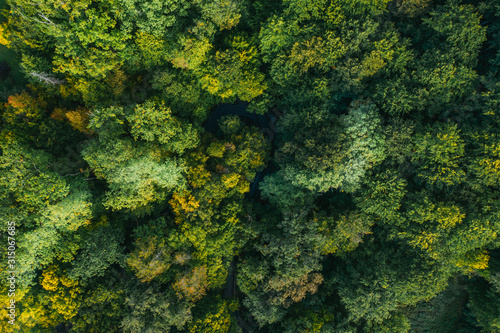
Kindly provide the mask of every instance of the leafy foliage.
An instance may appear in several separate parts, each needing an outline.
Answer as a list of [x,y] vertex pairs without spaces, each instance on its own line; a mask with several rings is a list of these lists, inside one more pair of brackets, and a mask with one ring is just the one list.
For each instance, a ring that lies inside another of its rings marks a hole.
[[[10,324],[11,312],[5,305],[0,310],[0,331],[5,332],[328,332],[499,332],[500,164],[499,1],[361,0],[287,0],[279,1],[213,0],[106,0],[44,1],[1,0],[0,43],[0,115],[0,240],[7,245],[0,262],[0,276],[5,282],[11,271],[17,272],[15,296],[9,283],[0,285],[1,304],[16,301],[15,325]],[[27,81],[18,79],[21,69]]]

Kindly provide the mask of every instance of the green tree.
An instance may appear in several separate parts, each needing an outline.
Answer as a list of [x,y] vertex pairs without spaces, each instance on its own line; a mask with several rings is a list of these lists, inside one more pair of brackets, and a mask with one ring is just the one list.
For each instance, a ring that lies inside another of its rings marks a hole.
[[419,301],[429,299],[446,287],[448,274],[437,270],[431,263],[421,259],[410,249],[393,244],[376,244],[376,240],[372,238],[365,243],[366,245],[355,250],[347,257],[343,259],[341,264],[335,266],[335,274],[332,281],[337,289],[342,302],[348,312],[350,320],[357,322],[362,321],[373,324],[379,324],[397,314],[398,307],[415,304]]
[[157,286],[151,284],[147,286],[138,285],[128,292],[125,302],[127,308],[127,312],[122,321],[121,326],[124,332],[170,332],[174,327],[180,331],[191,318],[191,307],[188,303],[177,300],[174,295],[164,291],[159,291]]
[[237,97],[244,101],[249,101],[263,93],[267,86],[264,80],[264,75],[257,70],[259,65],[258,52],[256,46],[252,44],[251,40],[242,36],[235,36],[228,42],[229,49],[222,51],[217,51],[210,59],[200,79],[203,88],[212,94],[220,97],[224,99],[233,99]]
[[498,252],[493,257],[492,269],[488,270],[490,274],[488,278],[476,277],[472,278],[468,285],[470,303],[469,304],[473,314],[484,331],[495,332],[500,332],[500,304],[499,300],[500,288],[500,280]]
[[453,60],[459,65],[463,65],[471,67],[476,65],[479,51],[486,38],[486,28],[481,26],[480,19],[480,15],[472,5],[463,4],[459,4],[459,1],[451,1],[442,6],[437,6],[434,10],[429,13],[430,17],[423,19],[424,26],[430,30],[432,34],[430,38],[426,41],[429,45],[433,45],[436,49],[431,52],[440,52],[433,57],[442,52],[447,54],[447,60],[451,62]]
[[159,153],[150,145],[149,154],[144,157],[144,146],[129,140],[118,140],[112,143],[96,141],[91,142],[83,152],[83,156],[98,177],[106,180],[109,186],[109,190],[106,195],[105,206],[114,210],[126,209],[131,210],[142,208],[148,210],[149,204],[166,199],[166,196],[170,191],[184,187],[184,179],[182,175],[183,168],[175,159],[162,159],[153,155]]
[[148,101],[141,105],[137,105],[134,110],[127,118],[131,126],[130,132],[136,140],[141,139],[150,142],[158,142],[164,146],[168,150],[181,154],[187,149],[196,147],[199,142],[198,133],[192,125],[181,120],[171,114],[171,110],[162,103],[156,103]]
[[124,248],[121,245],[123,241],[123,234],[119,230],[106,226],[97,225],[96,229],[87,230],[82,233],[81,247],[76,257],[71,263],[72,267],[68,271],[68,277],[80,280],[82,284],[92,278],[98,276],[103,276],[107,275],[107,269],[112,265],[117,263],[121,264],[124,258],[123,253]]
[[140,238],[136,241],[134,250],[127,259],[127,263],[133,270],[140,282],[149,282],[159,275],[167,271],[171,264],[171,254],[168,247],[165,244],[165,240],[154,237],[147,239]]
[[333,188],[339,188],[346,191],[354,191],[360,186],[361,180],[367,170],[385,158],[384,149],[385,142],[381,126],[381,120],[373,104],[357,102],[352,104],[348,115],[338,117],[327,115],[325,111],[311,112],[311,116],[303,120],[299,116],[290,114],[283,121],[288,131],[292,132],[292,140],[285,142],[279,152],[281,156],[277,156],[284,164],[282,170],[284,178],[294,186],[303,187],[312,191],[323,192]]
[[418,171],[418,177],[430,185],[434,185],[439,188],[446,186],[450,186],[459,184],[464,181],[466,176],[461,164],[461,160],[465,152],[464,150],[465,144],[463,140],[460,136],[460,131],[456,125],[439,123],[436,123],[433,127],[427,130],[427,133],[418,135],[417,134],[413,159]]
[[[56,260],[69,261],[73,259],[79,247],[77,240],[77,230],[90,222],[92,215],[91,208],[92,204],[90,192],[87,184],[80,176],[68,181],[53,169],[54,157],[42,151],[12,141],[2,143],[2,154],[0,158],[0,167],[2,171],[0,178],[2,213],[4,219],[16,222],[19,234],[16,238],[18,249],[16,259],[16,267],[19,277],[17,282],[21,288],[32,284],[37,270],[50,264]],[[2,236],[7,237],[6,233]]]
[[156,37],[161,37],[172,34],[177,30],[183,18],[187,16],[193,3],[176,0],[170,0],[166,2],[162,2],[158,1],[148,2],[137,0],[119,0],[117,8],[113,10],[118,14],[124,26],[124,30],[137,30],[144,33],[150,34]]
[[238,324],[235,319],[230,313],[233,312],[237,309],[238,304],[234,301],[224,300],[219,296],[215,296],[211,295],[198,304],[193,310],[193,321],[188,326],[189,332],[193,333],[202,332],[216,333],[221,332],[225,333],[228,332],[234,332]]
[[71,319],[71,330],[78,332],[96,333],[105,331],[111,333],[120,332],[120,325],[126,311],[125,302],[125,294],[127,287],[127,283],[126,278],[117,271],[112,269],[107,271],[106,275],[91,283],[82,288],[81,295],[82,298],[79,306],[77,315]]
[[[182,162],[170,157],[164,158],[165,152],[155,144],[144,142],[137,142],[125,137],[119,138],[127,131],[124,122],[125,115],[122,108],[110,108],[96,112],[90,122],[90,128],[100,135],[97,139],[89,142],[83,152],[83,156],[98,178],[105,179],[109,186],[104,205],[114,210],[126,209],[130,210],[141,209],[148,211],[152,203],[164,200],[170,191],[184,187],[183,167]],[[154,126],[151,133],[139,131],[137,135],[148,134],[147,138],[152,140],[158,133]]]

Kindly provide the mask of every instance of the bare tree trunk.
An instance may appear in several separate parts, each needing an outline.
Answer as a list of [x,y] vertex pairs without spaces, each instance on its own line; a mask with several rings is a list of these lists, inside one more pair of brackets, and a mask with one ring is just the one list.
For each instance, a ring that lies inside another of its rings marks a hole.
[[32,72],[28,74],[34,77],[35,77],[41,81],[41,82],[49,84],[54,85],[64,84],[65,82],[64,80],[58,79],[54,77],[49,74],[41,72]]

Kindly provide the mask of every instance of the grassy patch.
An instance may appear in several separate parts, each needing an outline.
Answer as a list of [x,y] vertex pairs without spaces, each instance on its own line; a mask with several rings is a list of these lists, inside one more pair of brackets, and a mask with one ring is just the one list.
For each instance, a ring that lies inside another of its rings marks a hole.
[[20,60],[16,53],[5,46],[4,45],[0,45],[0,61],[6,61],[12,69],[11,73],[15,78],[16,79],[24,80],[24,75],[20,72],[20,68],[19,64]]
[[[27,82],[24,75],[21,71],[20,64],[19,66],[20,60],[16,53],[9,49],[4,45],[0,45],[0,63],[6,62],[11,69],[11,70],[8,76],[0,80],[0,97],[3,101],[9,95],[21,89],[25,86]],[[0,0],[0,10],[2,11],[7,8],[7,4],[4,0]],[[6,19],[0,14],[0,23]]]
[[16,54],[16,53],[4,46],[0,44],[0,63],[5,61],[9,66],[11,70],[9,74],[6,78],[0,80],[0,96],[4,97],[5,94],[9,94],[12,92],[24,87],[27,82],[21,70],[19,63],[19,59]]
[[2,15],[3,11],[7,9],[8,7],[6,0],[0,0],[0,23],[6,21],[6,18]]

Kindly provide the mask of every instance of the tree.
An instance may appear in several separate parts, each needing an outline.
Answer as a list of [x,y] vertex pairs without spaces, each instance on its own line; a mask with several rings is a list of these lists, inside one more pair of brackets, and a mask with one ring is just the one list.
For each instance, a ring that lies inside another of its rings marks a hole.
[[2,143],[2,156],[0,156],[0,166],[2,173],[0,180],[0,187],[2,210],[5,217],[19,215],[13,220],[18,222],[17,229],[19,233],[17,259],[18,283],[20,287],[26,287],[32,285],[38,269],[45,267],[58,259],[64,261],[71,261],[79,247],[76,241],[76,231],[81,227],[88,224],[92,214],[91,208],[92,204],[90,192],[88,186],[84,180],[78,177],[69,182],[53,170],[54,157],[44,152],[12,141]]
[[[455,60],[456,64],[471,67],[477,65],[477,57],[480,49],[486,38],[486,28],[481,26],[480,21],[480,17],[473,6],[464,4],[462,5],[457,1],[452,1],[442,6],[437,6],[434,10],[430,12],[430,18],[423,18],[424,26],[431,30],[432,36],[425,42],[439,50],[443,50],[448,56],[448,61]],[[436,50],[431,51],[436,53]]]
[[[245,224],[245,208],[242,195],[250,190],[249,184],[254,179],[256,170],[263,170],[267,157],[268,143],[257,129],[244,126],[237,117],[221,119],[220,126],[222,134],[220,140],[208,134],[202,138],[200,147],[185,155],[188,185],[185,190],[174,193],[169,203],[175,216],[175,221],[179,226],[174,237],[191,249],[192,258],[196,260],[190,273],[181,273],[178,283],[184,278],[182,285],[186,285],[197,276],[202,276],[201,272],[206,271],[207,288],[215,288],[221,286],[225,281],[232,258],[246,242],[249,231]],[[205,279],[194,279],[200,281]]]
[[489,270],[490,276],[486,278],[476,276],[469,281],[468,288],[470,300],[469,304],[472,311],[480,326],[485,330],[492,332],[500,332],[500,305],[499,301],[500,287],[500,281],[498,253],[493,258],[493,269]]
[[[210,110],[217,102],[218,98],[205,91],[193,73],[182,71],[171,72],[169,71],[162,71],[156,73],[152,80],[152,85],[155,90],[158,90],[166,104],[170,105],[171,109],[178,112],[182,112],[182,116],[191,120],[195,124],[201,124],[206,118]],[[186,60],[189,64],[192,61]]]
[[317,196],[315,192],[293,184],[286,179],[287,174],[283,169],[265,177],[263,181],[259,184],[259,188],[262,192],[262,197],[270,201],[269,202],[283,211],[290,210],[297,207],[307,207],[313,204],[314,200]]
[[465,180],[465,173],[460,164],[460,160],[464,154],[464,148],[465,144],[456,125],[439,123],[436,123],[433,127],[428,130],[426,134],[417,135],[413,159],[418,169],[418,177],[430,185],[434,185],[439,188],[459,184]]
[[179,276],[176,281],[173,285],[174,290],[176,290],[177,295],[179,299],[185,299],[191,302],[195,302],[202,298],[206,294],[207,278],[207,270],[205,266],[196,267],[191,271]]
[[214,333],[223,332],[223,333],[236,331],[237,324],[234,317],[231,313],[237,309],[238,305],[235,301],[224,300],[219,296],[211,295],[199,303],[193,310],[193,321],[188,326],[189,332],[194,333],[203,332]]
[[188,15],[188,12],[193,3],[176,0],[170,0],[166,2],[154,1],[156,2],[147,2],[136,0],[121,0],[117,9],[114,9],[119,15],[125,30],[131,30],[140,32],[150,34],[156,37],[162,37],[165,35],[174,35],[182,21],[181,20]]
[[24,121],[26,123],[31,127],[35,125],[38,120],[39,122],[43,115],[43,101],[32,96],[25,91],[20,94],[16,94],[8,97],[7,111],[3,113],[2,117],[7,123],[14,124],[20,120]]
[[[147,209],[149,204],[165,199],[168,191],[184,187],[184,180],[182,175],[183,167],[173,159],[162,160],[156,157],[143,155],[139,145],[129,140],[118,140],[114,143],[106,142],[91,142],[83,153],[84,158],[95,171],[98,177],[106,179],[109,185],[109,191],[104,205],[114,210],[126,209],[130,210],[142,208]],[[150,154],[154,154],[154,150],[150,150]]]
[[222,51],[216,51],[214,55],[209,59],[208,65],[203,71],[200,81],[204,89],[211,93],[224,99],[233,99],[237,97],[244,101],[249,101],[263,93],[267,87],[264,81],[264,75],[258,71],[259,63],[257,49],[247,37],[243,36],[235,36],[228,42],[229,49]]
[[[292,139],[281,146],[279,158],[283,161],[283,174],[285,179],[295,186],[302,187],[314,192],[324,192],[332,188],[338,188],[348,191],[353,191],[359,187],[362,178],[367,170],[384,159],[384,138],[380,123],[380,119],[373,104],[357,102],[352,104],[348,115],[338,117],[327,115],[325,111],[315,111],[305,122],[300,118],[291,119],[296,116],[291,114],[284,120],[287,130],[293,133]],[[302,129],[298,128],[300,122]]]
[[165,240],[154,237],[147,239],[138,239],[135,244],[135,248],[133,252],[128,255],[127,264],[136,272],[134,272],[140,282],[150,282],[159,275],[167,271],[171,264],[171,255],[168,248],[165,244]]
[[102,77],[124,62],[122,51],[126,48],[126,42],[129,37],[122,29],[116,29],[117,22],[105,9],[112,4],[105,2],[100,2],[98,7],[91,7],[89,1],[80,1],[64,5],[51,0],[37,6],[32,6],[29,2],[18,1],[12,16],[18,16],[18,23],[10,22],[11,25],[21,30],[33,30],[33,35],[38,35],[36,38],[38,43],[45,44],[44,37],[48,39],[53,51],[52,63],[55,67],[55,71],[73,76],[89,79]]
[[300,303],[294,306],[290,312],[281,323],[282,332],[288,333],[311,332],[317,333],[335,330],[334,324],[335,314],[335,309],[323,303],[313,305],[313,301],[306,304]]
[[476,144],[476,156],[471,161],[468,167],[481,183],[487,186],[497,187],[500,183],[500,169],[499,171],[500,163],[499,156],[500,151],[499,148],[498,135],[495,133],[473,133],[472,136]]
[[[20,67],[30,84],[25,87],[8,86],[12,80],[0,84],[13,92],[0,103],[0,221],[0,241],[10,246],[0,262],[0,278],[5,280],[11,269],[16,271],[16,326],[8,325],[8,309],[0,307],[0,331],[53,332],[241,332],[403,332],[429,330],[500,332],[499,321],[500,142],[499,26],[500,0],[481,1],[379,0],[212,0],[74,0],[69,3],[53,0],[0,0],[5,20],[0,21],[0,41],[20,56]],[[241,111],[209,115],[216,105],[242,100],[253,117]],[[0,303],[8,304],[10,285],[0,284]],[[0,52],[0,56],[15,70],[15,59]],[[420,325],[422,310],[429,325]],[[11,249],[15,237],[15,265]],[[217,117],[218,128],[210,126]]]
[[172,115],[171,110],[162,103],[156,103],[152,101],[148,101],[141,105],[137,105],[127,119],[131,125],[130,131],[136,140],[140,139],[150,142],[158,142],[164,145],[165,148],[176,153],[181,154],[187,149],[193,148],[197,146],[199,142],[197,130],[190,124],[183,121]]
[[276,230],[270,230],[262,235],[261,241],[255,246],[262,256],[259,260],[246,260],[239,265],[238,284],[240,288],[247,296],[243,302],[250,310],[255,319],[262,325],[276,322],[282,319],[285,313],[284,309],[290,307],[294,302],[298,302],[305,298],[308,293],[314,294],[323,281],[323,277],[319,271],[322,246],[324,238],[316,234],[318,230],[317,220],[305,222],[306,212],[286,214]]
[[68,271],[68,277],[79,280],[82,284],[97,276],[104,276],[107,272],[106,270],[112,265],[117,263],[121,264],[124,258],[123,253],[124,248],[121,245],[123,241],[123,234],[119,230],[108,227],[100,226],[95,229],[83,232],[81,246],[79,252],[71,263],[72,267]]
[[[429,299],[445,288],[449,274],[438,271],[435,266],[421,259],[406,247],[399,247],[393,243],[390,247],[385,244],[376,244],[377,240],[372,238],[361,247],[352,252],[348,257],[342,259],[342,264],[336,265],[335,274],[332,281],[337,289],[342,302],[348,312],[350,321],[358,322],[362,321],[373,324],[380,324],[394,315],[400,306],[416,304],[420,300]],[[374,262],[373,258],[378,258]]]
[[[83,156],[95,173],[98,178],[105,179],[109,185],[109,189],[104,205],[114,210],[126,209],[131,210],[140,209],[147,211],[151,208],[151,204],[165,199],[169,191],[183,188],[185,183],[182,174],[184,169],[181,162],[173,158],[162,157],[162,149],[152,143],[136,142],[128,138],[120,138],[126,131],[124,124],[125,115],[122,108],[112,108],[100,111],[91,119],[90,128],[99,134],[99,138],[88,143],[83,152]],[[160,132],[153,127],[153,133],[134,130],[138,137],[146,133],[151,136],[146,137],[151,140]]]
[[363,238],[368,234],[371,234],[371,227],[373,226],[374,222],[371,217],[352,210],[348,216],[342,216],[338,219],[320,216],[316,218],[318,221],[318,231],[322,233],[324,238],[318,245],[323,255],[334,253],[341,255],[354,250],[363,242]]
[[243,1],[235,0],[228,0],[206,1],[200,0],[202,1],[198,1],[202,13],[202,17],[209,19],[218,26],[220,30],[226,29],[230,29],[238,24],[242,16],[241,12],[245,10],[243,3]]
[[84,108],[78,107],[72,111],[67,111],[66,109],[62,109],[56,108],[50,117],[59,120],[67,119],[69,123],[74,129],[79,131],[85,134],[90,135],[92,134],[92,131],[88,129],[89,122],[90,116],[89,110]]
[[359,192],[356,198],[357,206],[366,214],[373,216],[378,220],[380,220],[379,224],[387,223],[390,224],[400,224],[403,220],[400,211],[404,198],[407,193],[407,181],[401,177],[398,173],[388,168],[384,173],[379,173],[375,172],[370,175],[366,182],[366,184]]
[[122,275],[117,271],[110,269],[105,276],[82,287],[81,297],[81,302],[79,306],[77,315],[70,320],[72,330],[76,332],[96,333],[104,331],[112,333],[120,332],[120,325],[126,311],[125,302],[125,295],[127,287],[127,278]]
[[139,285],[130,290],[125,300],[125,304],[128,310],[122,321],[121,326],[124,332],[152,332],[150,333],[168,332],[175,327],[180,331],[191,318],[191,307],[189,303],[179,301],[174,296],[167,292],[161,291],[157,291],[157,286],[149,284],[147,287]]
[[66,321],[70,320],[77,314],[80,303],[82,301],[81,288],[78,284],[78,281],[68,278],[65,271],[58,266],[54,265],[49,265],[42,273],[40,279],[40,288],[32,288],[29,292],[24,294],[22,300],[22,307],[17,309],[16,328],[37,332],[46,332],[60,323]]

